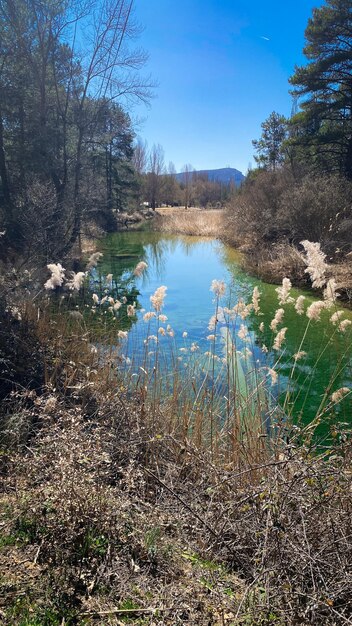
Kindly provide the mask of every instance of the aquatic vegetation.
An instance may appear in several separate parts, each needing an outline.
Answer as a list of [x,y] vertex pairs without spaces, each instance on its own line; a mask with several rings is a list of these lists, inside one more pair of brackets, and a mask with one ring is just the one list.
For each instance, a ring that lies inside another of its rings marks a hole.
[[301,295],[296,299],[295,306],[295,308],[296,312],[300,315],[304,314],[304,306],[305,296]]
[[280,324],[283,320],[284,315],[285,311],[283,308],[280,308],[276,310],[275,315],[273,319],[270,324],[270,326],[271,330],[276,331],[277,329],[278,324]]
[[307,267],[305,268],[305,273],[309,274],[312,282],[312,286],[317,288],[325,286],[326,281],[326,275],[327,265],[325,260],[326,256],[321,249],[320,243],[315,242],[315,243],[305,240],[301,242],[305,250]]
[[147,268],[147,263],[146,263],[142,261],[138,263],[134,270],[134,275],[138,277],[142,276],[142,275]]
[[292,286],[291,280],[287,278],[283,278],[282,285],[281,287],[276,288],[276,291],[278,295],[279,299],[279,305],[282,305],[293,301],[289,294],[291,290]]
[[92,268],[96,267],[99,261],[103,255],[101,252],[94,252],[89,258],[86,267],[86,271],[90,271]]
[[166,295],[167,287],[165,286],[162,286],[158,287],[154,294],[150,297],[150,301],[152,305],[152,306],[156,312],[160,312],[164,304],[164,302]]

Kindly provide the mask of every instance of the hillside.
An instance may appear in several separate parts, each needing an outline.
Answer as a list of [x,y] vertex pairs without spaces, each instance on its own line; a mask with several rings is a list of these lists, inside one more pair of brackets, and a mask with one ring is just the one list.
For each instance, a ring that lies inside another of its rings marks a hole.
[[[244,179],[244,175],[238,169],[228,167],[226,168],[192,171],[194,172],[189,173],[193,176],[206,176],[210,181],[214,181],[222,183],[227,185],[233,182],[238,187]],[[186,174],[183,172],[176,174],[176,179],[180,182],[184,182]]]

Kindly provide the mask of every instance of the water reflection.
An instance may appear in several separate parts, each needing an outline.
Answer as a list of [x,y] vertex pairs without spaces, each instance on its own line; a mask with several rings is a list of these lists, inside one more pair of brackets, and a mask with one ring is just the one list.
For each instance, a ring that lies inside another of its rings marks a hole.
[[[258,286],[261,293],[261,316],[251,315],[245,320],[249,330],[250,348],[262,368],[273,367],[279,358],[281,385],[273,390],[285,403],[285,409],[296,416],[303,415],[305,420],[309,420],[316,414],[326,389],[330,392],[339,387],[351,384],[352,378],[352,332],[338,333],[329,321],[331,313],[325,312],[320,322],[311,322],[303,345],[299,345],[307,327],[306,315],[299,316],[292,305],[285,305],[284,325],[287,329],[284,351],[277,353],[273,351],[266,353],[262,351],[263,346],[272,346],[274,333],[270,330],[270,323],[278,306],[278,300],[274,285],[268,284],[246,274],[241,267],[239,254],[231,248],[209,239],[168,235],[152,232],[134,232],[113,234],[102,241],[101,246],[104,256],[92,278],[91,288],[104,292],[104,276],[113,273],[113,297],[127,296],[128,302],[136,302],[138,309],[150,310],[150,296],[161,283],[168,287],[165,311],[175,333],[175,347],[178,352],[184,345],[183,333],[187,332],[190,341],[196,342],[202,353],[209,349],[208,324],[214,308],[209,288],[212,278],[224,279],[229,287],[224,305],[231,306],[242,297],[246,302],[250,299],[254,286]],[[146,329],[140,313],[136,318],[121,319],[122,327],[135,327],[134,334],[129,341],[129,350],[135,354],[144,354],[143,339]],[[351,404],[347,401],[332,411],[341,419],[350,419]],[[148,269],[142,278],[133,277],[133,268],[141,259],[148,264]],[[292,297],[305,294],[307,307],[314,299],[312,293],[292,289]],[[300,348],[307,353],[305,357],[295,363],[294,356]],[[287,402],[287,388],[295,390],[295,394]],[[235,337],[243,320],[237,319],[234,331]],[[352,314],[347,311],[345,317],[352,319]],[[168,359],[166,347],[163,359]],[[264,322],[264,331],[259,330]]]

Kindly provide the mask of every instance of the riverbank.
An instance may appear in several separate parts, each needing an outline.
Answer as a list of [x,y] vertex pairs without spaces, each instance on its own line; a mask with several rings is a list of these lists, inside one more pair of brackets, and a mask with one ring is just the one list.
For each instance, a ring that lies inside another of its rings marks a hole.
[[140,392],[133,397],[124,391],[123,381],[112,373],[110,361],[91,349],[82,320],[76,315],[68,327],[58,326],[58,319],[47,316],[35,322],[36,311],[27,310],[27,334],[40,354],[46,355],[43,379],[35,388],[20,389],[3,403],[2,423],[0,551],[2,565],[0,613],[3,624],[29,626],[132,624],[149,625],[200,624],[216,626],[272,624],[346,624],[352,614],[348,569],[352,553],[350,537],[349,493],[352,487],[351,444],[340,429],[330,450],[320,451],[313,446],[313,426],[288,431],[286,426],[268,447],[261,444],[262,455],[252,458],[250,448],[242,447],[240,461],[226,462],[203,445],[196,445],[170,418],[169,409],[159,406],[157,413]]
[[[329,384],[324,393],[326,411],[319,396],[319,409],[312,421],[290,424],[277,404],[271,404],[271,435],[263,425],[262,412],[267,405],[260,376],[275,381],[276,367],[258,369],[255,377],[247,378],[246,394],[238,372],[228,390],[228,420],[220,422],[214,387],[198,383],[194,368],[183,378],[176,365],[189,348],[176,352],[173,368],[162,369],[163,357],[138,368],[139,374],[126,379],[123,374],[125,361],[118,337],[126,338],[128,315],[114,319],[109,295],[104,303],[106,266],[96,280],[103,290],[92,301],[97,303],[90,315],[84,305],[79,309],[71,289],[46,299],[22,301],[21,310],[2,312],[11,355],[2,353],[3,362],[11,361],[12,388],[1,399],[1,485],[0,556],[2,564],[0,615],[4,624],[27,626],[134,624],[160,626],[186,623],[218,626],[270,624],[345,624],[352,616],[349,569],[352,553],[350,537],[350,493],[352,482],[350,424],[340,419],[337,406],[346,393],[342,388],[332,401]],[[164,287],[153,295],[154,310],[146,323],[147,353],[159,344],[148,323],[154,317],[171,341],[173,331],[161,311]],[[253,289],[253,301],[239,309],[243,322],[252,310],[256,316],[266,307]],[[323,421],[329,430],[329,447],[318,437]],[[214,281],[212,289],[215,300],[224,292],[222,281]],[[160,394],[166,374],[173,391],[169,396]],[[133,240],[132,275],[141,251]],[[211,371],[216,372],[215,336],[209,336],[214,356]],[[190,338],[190,358],[197,359],[196,343]],[[281,329],[271,339],[277,344],[284,336]],[[246,322],[241,323],[240,335],[246,339]],[[277,367],[286,367],[280,352]],[[226,362],[234,368],[232,351]],[[129,261],[132,254],[126,249],[123,257]],[[287,412],[292,403],[292,396],[287,399]],[[257,346],[247,343],[247,352]]]
[[[309,277],[305,271],[306,267],[303,253],[296,247],[288,243],[275,243],[253,246],[250,240],[240,240],[235,235],[236,231],[231,212],[225,209],[215,210],[205,210],[194,208],[186,209],[182,208],[156,209],[158,214],[153,221],[153,228],[162,232],[189,235],[214,237],[233,247],[242,253],[243,265],[245,270],[265,281],[276,284],[280,284],[283,276],[287,276],[296,287],[310,287]],[[328,265],[328,275],[336,280],[342,300],[346,306],[352,306],[352,256],[350,254]]]
[[178,207],[174,208],[158,208],[156,211],[157,215],[153,221],[153,228],[162,232],[177,234],[221,238],[224,234],[224,214],[223,210],[208,210],[191,207],[187,209],[183,207]]
[[[229,624],[242,596],[245,584],[221,556],[220,549],[213,549],[212,514],[203,515],[208,499],[204,486],[194,494],[194,484],[202,485],[207,459],[191,446],[181,447],[179,442],[159,431],[157,439],[138,397],[133,402],[120,393],[119,386],[88,385],[84,371],[71,379],[72,392],[61,393],[50,388],[23,398],[17,417],[23,427],[30,427],[30,439],[20,437],[22,445],[8,447],[2,455],[1,532],[0,538],[1,572],[0,618],[3,624],[34,626],[106,624],[203,624]],[[14,427],[11,437],[21,434]],[[216,478],[214,474],[211,480],[215,486]]]

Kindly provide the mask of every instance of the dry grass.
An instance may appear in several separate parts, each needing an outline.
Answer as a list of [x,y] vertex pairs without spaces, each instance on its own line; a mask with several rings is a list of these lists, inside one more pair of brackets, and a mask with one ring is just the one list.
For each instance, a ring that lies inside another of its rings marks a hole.
[[306,267],[303,256],[299,252],[296,247],[288,244],[278,244],[270,248],[257,247],[253,249],[249,246],[246,254],[243,259],[244,265],[247,270],[268,282],[281,283],[283,275],[289,277],[294,285],[308,286],[308,278],[304,271]]
[[206,236],[219,238],[223,234],[224,228],[224,210],[202,210],[194,208],[190,208],[186,210],[184,208],[170,209],[164,209],[157,209],[160,217],[155,220],[155,228],[163,232],[199,236]]
[[[31,626],[106,624],[175,625],[184,623],[216,626],[245,625],[348,624],[352,616],[351,575],[352,542],[350,533],[351,443],[342,443],[319,455],[312,445],[312,429],[285,431],[285,440],[277,441],[266,461],[260,464],[225,465],[214,462],[207,451],[162,431],[168,416],[159,414],[156,426],[140,397],[132,399],[119,394],[117,387],[109,392],[77,384],[74,395],[68,398],[52,390],[26,398],[26,413],[35,412],[42,426],[24,448],[12,448],[2,455],[2,477],[0,550],[2,565],[0,612],[4,624]],[[87,392],[96,411],[87,411]]]
[[347,301],[352,305],[352,252],[345,256],[345,262],[336,264],[332,268],[332,274],[336,279],[338,286],[339,290],[341,290]]
[[[177,626],[185,623],[207,626],[257,626],[336,625],[352,623],[351,530],[352,449],[350,425],[332,422],[331,402],[308,426],[292,426],[276,405],[270,414],[270,434],[261,421],[269,410],[259,370],[245,380],[247,394],[241,391],[239,371],[234,369],[236,352],[226,334],[226,355],[227,389],[216,396],[214,381],[217,324],[209,359],[214,365],[199,379],[191,350],[187,377],[180,377],[175,366],[166,398],[162,382],[165,373],[155,360],[132,385],[117,375],[116,327],[109,329],[104,309],[101,313],[100,352],[90,349],[98,326],[91,330],[84,317],[60,314],[48,304],[33,302],[24,307],[18,329],[26,322],[29,343],[37,346],[36,359],[42,358],[42,382],[32,389],[21,389],[6,398],[2,408],[0,470],[1,484],[0,557],[4,566],[0,580],[0,615],[4,624],[23,626],[79,626],[129,623],[147,626]],[[329,449],[317,445],[316,431],[324,418],[333,438]],[[217,321],[222,288],[221,281],[214,281],[215,317]],[[225,415],[219,402],[227,399]]]
[[[246,250],[244,246],[240,249],[245,253],[242,258],[243,265],[247,271],[259,277],[265,281],[280,284],[283,275],[289,277],[295,286],[310,286],[309,279],[305,271],[305,262],[302,254],[296,247],[287,243],[283,243],[270,247],[260,247],[254,248],[249,244]],[[343,261],[328,265],[327,272],[327,276],[335,278],[340,296],[340,301],[350,304],[352,303],[352,259],[351,255],[347,255]]]

